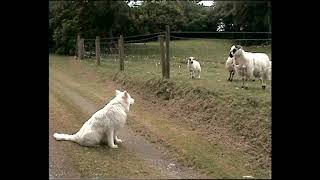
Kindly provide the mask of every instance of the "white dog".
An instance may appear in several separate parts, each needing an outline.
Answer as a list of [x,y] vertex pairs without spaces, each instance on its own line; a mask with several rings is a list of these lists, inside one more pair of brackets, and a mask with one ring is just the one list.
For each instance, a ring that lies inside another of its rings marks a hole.
[[187,67],[189,71],[191,78],[195,78],[196,77],[200,79],[201,68],[200,64],[197,60],[196,61],[194,57],[189,57],[188,60]]
[[75,134],[71,135],[54,133],[53,136],[56,140],[61,140],[72,141],[77,143],[83,146],[96,146],[102,143],[107,143],[109,147],[114,148],[118,148],[116,144],[122,143],[122,140],[117,137],[117,133],[119,129],[123,127],[127,119],[127,115],[131,104],[134,104],[134,99],[126,91],[122,92],[116,89],[116,96],[102,109],[93,114],[89,120],[85,122],[81,129]]

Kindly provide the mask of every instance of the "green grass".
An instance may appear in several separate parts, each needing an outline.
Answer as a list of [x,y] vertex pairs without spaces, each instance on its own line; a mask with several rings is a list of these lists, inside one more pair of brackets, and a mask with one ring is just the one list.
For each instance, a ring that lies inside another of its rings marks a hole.
[[[208,143],[206,139],[199,135],[194,131],[186,130],[189,128],[184,128],[175,122],[170,120],[170,118],[165,118],[154,116],[146,111],[145,109],[138,104],[134,106],[134,110],[144,114],[139,118],[130,118],[129,125],[135,129],[139,133],[147,138],[151,142],[160,142],[171,149],[178,161],[186,166],[193,166],[202,172],[217,178],[220,177],[238,178],[248,174],[255,175],[255,177],[260,177],[259,173],[253,171],[241,166],[246,162],[242,154],[231,149],[224,147],[221,143],[217,141],[213,144]],[[82,71],[69,71],[66,69],[62,70],[71,75],[69,80],[64,78],[67,86],[73,90],[81,93],[81,95],[99,104],[103,104],[105,101],[101,83],[100,77],[94,81],[88,82],[86,76],[90,68],[85,68],[82,75],[77,74]],[[71,67],[64,63],[64,66],[60,66],[59,68]],[[59,74],[56,67],[52,73]],[[78,83],[83,85],[79,87]],[[88,169],[83,170],[88,172]]]
[[[229,82],[225,80],[229,77],[228,73],[224,68],[224,63],[228,55],[229,50],[232,43],[230,40],[212,39],[214,40],[194,40],[170,41],[171,67],[171,80],[175,82],[177,87],[185,86],[195,88],[199,87],[208,89],[215,92],[223,105],[229,103],[233,110],[238,111],[231,119],[231,121],[238,116],[244,119],[249,116],[247,120],[252,119],[249,115],[256,115],[255,118],[271,123],[271,82],[267,81],[267,90],[262,90],[259,81],[249,82],[249,90],[244,90],[240,89],[241,85],[241,80],[236,76],[234,82]],[[144,81],[161,78],[161,65],[156,66],[156,62],[159,62],[159,42],[152,42],[144,44],[127,46],[127,52],[125,60],[125,73],[127,77],[132,77],[132,81]],[[189,56],[193,56],[200,59],[200,62],[206,62],[202,67],[201,80],[191,80],[187,75],[186,65],[184,59]],[[119,62],[117,56],[111,55],[107,59],[103,59],[101,67],[96,69],[107,76],[105,78],[118,72],[119,66]],[[271,47],[261,47],[251,46],[243,48],[250,50],[266,52],[271,57]],[[93,59],[85,62],[92,67],[97,68]]]
[[[246,141],[252,144],[252,148],[248,153],[252,154],[256,158],[252,160],[251,165],[255,170],[258,177],[269,177],[271,170],[271,82],[267,82],[267,89],[263,90],[259,81],[249,82],[249,90],[241,90],[241,80],[236,76],[234,82],[227,82],[229,74],[224,68],[224,64],[228,56],[232,41],[216,39],[214,40],[202,40],[170,41],[171,73],[171,78],[168,82],[161,79],[161,65],[156,66],[156,62],[160,62],[159,49],[159,42],[148,43],[145,45],[128,46],[126,51],[125,66],[125,71],[119,74],[119,61],[116,55],[109,55],[102,59],[101,66],[96,66],[94,59],[86,60],[82,62],[99,74],[101,81],[112,78],[116,81],[123,84],[128,88],[143,92],[155,97],[157,93],[164,94],[165,89],[170,88],[171,97],[167,98],[166,104],[173,107],[178,107],[177,116],[182,114],[190,119],[193,119],[197,126],[206,129],[206,131],[214,131],[212,124],[226,128],[231,132],[244,137]],[[191,148],[195,141],[191,137],[189,142],[185,138],[180,138],[174,131],[170,131],[177,142],[176,151],[183,154],[193,163],[201,169],[206,169],[209,174],[209,168],[214,166],[213,162],[206,161],[212,153],[210,149],[195,151]],[[193,80],[188,77],[185,60],[189,55],[198,58],[202,64],[201,80]],[[252,51],[266,52],[271,59],[271,47],[264,47],[251,46],[249,47],[244,47],[245,50]],[[51,61],[56,61],[56,63],[51,63],[51,65],[67,69],[64,65],[64,61],[59,62],[62,58],[58,56],[50,56]],[[83,77],[87,74],[78,72],[73,74],[74,76]],[[155,124],[161,129],[165,130],[165,125]],[[228,176],[227,174],[220,173],[221,177]],[[205,152],[210,154],[201,154],[201,152]],[[235,157],[229,156],[237,161]],[[93,84],[96,82],[87,82]],[[144,129],[142,125],[140,129]]]
[[[188,40],[170,41],[170,57],[173,62],[182,62],[186,57],[192,56],[197,58],[201,61],[222,63],[224,64],[229,54],[230,47],[234,43],[230,40],[220,39],[206,39],[204,40]],[[144,45],[140,45],[130,44],[126,45],[126,49],[125,54],[129,56],[128,61],[137,61],[160,60],[160,53],[159,42],[149,42]],[[250,51],[254,52],[258,51],[267,53],[271,59],[271,50],[270,46],[263,47],[253,46],[243,46],[246,51]]]

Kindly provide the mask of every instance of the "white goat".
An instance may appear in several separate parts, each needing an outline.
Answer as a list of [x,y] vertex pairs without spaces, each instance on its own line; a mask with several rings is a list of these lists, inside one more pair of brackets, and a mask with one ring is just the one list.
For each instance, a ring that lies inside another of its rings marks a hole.
[[196,61],[194,57],[189,57],[188,60],[187,69],[189,70],[190,76],[191,78],[195,78],[196,77],[200,79],[201,68],[200,64],[197,60]]
[[230,74],[229,75],[228,81],[232,81],[233,79],[234,74],[235,76],[236,71],[234,62],[234,58],[228,57],[228,58],[226,62],[225,67]]
[[271,61],[270,61],[268,56],[264,53],[253,53],[244,51],[242,47],[238,45],[233,45],[230,50],[230,57],[234,59],[235,65],[239,65],[239,71],[242,77],[243,83],[242,88],[248,89],[247,83],[247,79],[248,80],[253,77],[259,78],[261,82],[263,90],[264,89],[266,88],[266,80],[271,79],[269,76],[271,73]]
[[271,80],[272,71],[271,73],[272,67],[272,61],[270,61],[269,74],[268,73],[269,79],[267,80]]
[[[234,56],[233,58],[229,57],[228,58],[226,62],[225,67],[228,71],[230,74],[228,80],[228,81],[232,81],[234,76],[235,75],[239,75],[241,77],[245,75],[244,71],[242,70],[244,69],[239,66],[241,65],[236,65],[235,63]],[[252,81],[255,81],[253,78]]]

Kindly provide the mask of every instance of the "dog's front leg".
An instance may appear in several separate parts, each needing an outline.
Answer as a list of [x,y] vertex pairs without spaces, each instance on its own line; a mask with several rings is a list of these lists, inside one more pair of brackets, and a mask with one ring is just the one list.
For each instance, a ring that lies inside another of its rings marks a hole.
[[112,148],[118,148],[118,146],[114,144],[114,128],[109,128],[111,129],[108,129],[107,135],[107,139],[109,147]]

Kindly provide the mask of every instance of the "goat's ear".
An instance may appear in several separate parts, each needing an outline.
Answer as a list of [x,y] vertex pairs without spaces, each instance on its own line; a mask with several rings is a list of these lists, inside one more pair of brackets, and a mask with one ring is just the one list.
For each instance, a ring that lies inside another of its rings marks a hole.
[[116,95],[117,95],[122,91],[117,90],[116,91]]
[[122,97],[126,99],[127,97],[128,99],[128,95],[127,91],[124,91],[124,96]]
[[235,46],[237,49],[241,49],[243,47],[241,45],[237,45]]

